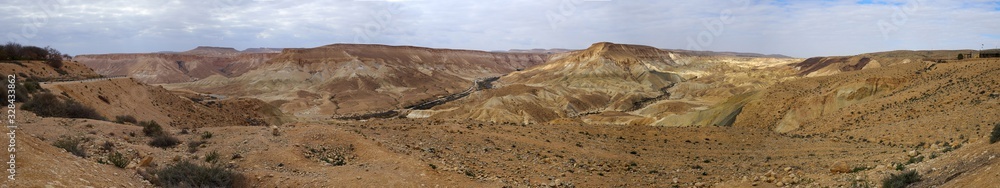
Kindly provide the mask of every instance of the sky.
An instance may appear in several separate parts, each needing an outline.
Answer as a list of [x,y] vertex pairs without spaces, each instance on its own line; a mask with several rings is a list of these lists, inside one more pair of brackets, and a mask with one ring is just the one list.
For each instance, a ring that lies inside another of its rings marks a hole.
[[262,47],[305,48],[337,43],[369,43],[493,51],[514,49],[551,48],[582,49],[597,42],[638,44],[670,49],[747,52],[805,57],[843,55],[895,50],[970,49],[995,48],[1000,42],[1000,1],[972,0],[634,0],[349,0],[221,0],[213,1],[189,0],[0,0],[0,33],[4,41],[39,46],[49,46],[69,54],[133,53],[188,50],[198,46],[219,46],[240,49]]

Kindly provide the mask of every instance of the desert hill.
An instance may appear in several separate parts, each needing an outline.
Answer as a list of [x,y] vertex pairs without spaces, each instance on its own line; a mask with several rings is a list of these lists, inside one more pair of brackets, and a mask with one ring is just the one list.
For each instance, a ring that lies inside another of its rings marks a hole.
[[732,96],[744,93],[790,75],[793,69],[783,66],[797,61],[797,59],[762,58],[727,56],[702,56],[653,48],[648,46],[621,44],[603,42],[594,44],[585,50],[555,55],[548,63],[501,77],[495,84],[495,89],[485,90],[460,100],[425,111],[415,111],[411,117],[430,116],[437,118],[468,118],[486,121],[522,123],[542,123],[563,118],[581,118],[592,123],[629,124],[647,125],[664,115],[684,112],[715,103]]
[[160,87],[147,85],[130,78],[115,78],[111,79],[81,82],[63,82],[40,85],[50,92],[60,94],[67,98],[96,109],[99,114],[107,118],[112,119],[117,116],[131,116],[144,121],[152,120],[164,125],[177,128],[190,128],[224,126],[264,126],[281,124],[288,120],[283,117],[282,112],[268,104],[256,99],[239,98],[217,99],[205,96],[193,95],[182,97]]
[[842,72],[852,71],[901,64],[921,62],[927,61],[930,62],[935,62],[955,59],[960,54],[964,54],[973,53],[973,50],[944,50],[922,51],[899,50],[895,51],[868,53],[850,56],[816,57],[810,58],[800,63],[793,65],[799,69],[799,75],[808,77],[830,75]]
[[476,79],[503,75],[516,70],[540,64],[546,60],[547,55],[527,53],[499,53],[465,50],[435,49],[419,47],[351,44],[335,44],[315,48],[297,49],[287,49],[263,65],[240,76],[230,78],[216,76],[194,82],[172,85],[168,88],[183,88],[198,92],[259,98],[280,107],[283,111],[301,116],[325,117],[392,110],[416,104],[422,101],[463,91],[470,87]]
[[144,83],[153,84],[187,82],[206,78],[215,75],[230,77],[238,76],[262,64],[278,54],[266,50],[262,52],[255,50],[251,52],[242,52],[232,48],[200,46],[194,49],[182,52],[172,53],[153,53],[119,54],[77,55],[74,59],[94,69],[99,74],[109,76],[119,76],[126,75],[134,78]]
[[59,68],[55,68],[45,63],[45,61],[33,60],[19,60],[15,61],[0,61],[0,72],[4,75],[14,75],[20,80],[44,81],[67,80],[73,80],[102,77],[90,68],[74,61],[64,60],[63,65]]

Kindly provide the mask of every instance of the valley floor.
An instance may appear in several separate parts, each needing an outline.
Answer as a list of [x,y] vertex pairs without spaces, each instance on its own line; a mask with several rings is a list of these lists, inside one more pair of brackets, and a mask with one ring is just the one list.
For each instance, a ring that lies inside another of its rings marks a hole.
[[[23,127],[23,134],[40,140],[26,139],[42,149],[21,151],[36,159],[69,158],[96,168],[33,162],[25,163],[19,168],[25,177],[47,177],[45,182],[35,182],[24,185],[40,185],[58,182],[69,185],[76,183],[99,186],[129,186],[144,183],[132,170],[121,170],[110,165],[99,165],[95,162],[105,157],[99,145],[107,141],[115,144],[115,150],[137,159],[152,158],[153,168],[182,160],[203,161],[212,151],[222,155],[216,164],[232,168],[244,175],[248,185],[256,187],[329,187],[334,186],[365,187],[378,186],[411,187],[577,186],[582,187],[674,187],[706,186],[727,187],[774,186],[832,187],[880,184],[881,178],[897,172],[895,163],[906,163],[912,147],[814,137],[791,136],[758,129],[730,127],[663,127],[568,124],[498,124],[469,121],[446,121],[419,119],[398,119],[287,124],[275,130],[265,127],[215,127],[190,130],[185,134],[176,129],[169,132],[185,143],[165,150],[148,146],[138,126],[91,120],[52,118],[35,118]],[[998,161],[994,157],[999,150],[984,143],[969,143],[958,151],[905,166],[926,173],[924,186],[966,182],[983,185],[996,180],[981,180],[997,173],[988,167]],[[79,158],[48,145],[61,136],[87,137],[84,145],[90,158]],[[79,167],[94,171],[89,173],[126,179],[109,181],[106,185],[96,181],[79,182],[86,174],[52,174],[70,172]],[[206,141],[190,154],[186,142]],[[962,175],[968,171],[976,171],[975,175]],[[129,132],[139,132],[138,136],[130,136]],[[203,138],[206,133],[212,134],[211,138]]]

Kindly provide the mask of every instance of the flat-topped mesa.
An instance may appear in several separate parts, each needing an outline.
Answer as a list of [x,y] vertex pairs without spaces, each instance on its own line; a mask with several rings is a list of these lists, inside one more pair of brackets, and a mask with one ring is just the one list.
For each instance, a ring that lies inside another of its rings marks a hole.
[[108,76],[128,75],[144,83],[151,84],[157,84],[185,82],[202,79],[215,75],[231,77],[240,75],[278,55],[277,53],[261,53],[241,52],[232,48],[200,46],[191,50],[178,53],[143,53],[109,54],[77,55],[73,60],[84,64],[100,74]]
[[203,46],[199,46],[195,48],[194,49],[183,52],[180,53],[184,54],[188,54],[207,55],[225,55],[236,54],[240,53],[240,51],[230,47],[219,47]]
[[320,63],[361,61],[359,62],[376,62],[392,64],[431,64],[439,66],[460,66],[473,65],[477,67],[497,68],[502,72],[508,72],[518,68],[524,68],[543,63],[548,58],[548,54],[534,53],[519,53],[491,52],[472,50],[444,49],[409,46],[395,46],[376,44],[332,44],[313,48],[289,48],[283,49],[281,54],[269,63],[274,64],[279,64],[291,62],[301,65]]

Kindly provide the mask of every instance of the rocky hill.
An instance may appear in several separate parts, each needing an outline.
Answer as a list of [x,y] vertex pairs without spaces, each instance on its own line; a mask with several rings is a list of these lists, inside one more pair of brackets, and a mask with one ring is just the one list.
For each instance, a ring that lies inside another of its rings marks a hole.
[[109,76],[119,76],[126,75],[134,78],[144,83],[156,84],[186,82],[203,79],[215,75],[230,77],[238,76],[262,64],[277,55],[277,53],[265,52],[261,53],[255,52],[243,52],[230,48],[200,46],[189,51],[174,53],[107,54],[93,55],[78,55],[73,59],[92,68],[99,74]]
[[98,74],[94,70],[74,61],[64,60],[62,66],[58,68],[55,68],[43,61],[33,60],[20,60],[18,61],[0,61],[0,74],[5,75],[14,75],[18,80],[47,81],[68,80],[72,80],[102,77]]
[[925,51],[918,51],[898,50],[900,51],[879,52],[862,54],[851,56],[813,57],[792,66],[799,69],[799,75],[809,77],[831,75],[844,72],[902,64],[922,62],[943,62],[949,60],[954,60],[959,54],[972,53],[972,50],[947,50]]
[[159,86],[150,86],[129,78],[116,78],[112,79],[78,82],[73,81],[44,84],[40,85],[53,93],[61,94],[67,98],[96,109],[98,113],[107,118],[112,119],[117,116],[133,116],[140,120],[152,120],[164,125],[179,128],[190,128],[224,126],[268,126],[285,122],[282,112],[266,103],[256,99],[237,98],[217,99],[195,95],[181,97]]
[[548,58],[546,54],[518,53],[499,53],[465,50],[435,49],[422,47],[350,44],[334,44],[315,48],[297,49],[287,49],[258,68],[236,77],[213,76],[196,82],[172,85],[167,87],[188,89],[199,92],[222,94],[232,96],[250,96],[264,100],[281,107],[283,111],[303,116],[325,117],[376,112],[402,108],[438,97],[460,92],[470,87],[477,78],[494,77],[542,63]]
[[[585,121],[593,123],[626,124],[651,124],[661,116],[689,111],[747,91],[752,88],[762,87],[768,82],[763,80],[790,75],[790,69],[779,66],[796,61],[791,59],[706,56],[663,50],[647,46],[601,42],[594,44],[587,49],[554,56],[548,63],[502,77],[495,84],[496,88],[471,95],[467,98],[426,111],[417,111],[413,117],[432,115],[436,118],[468,118],[486,121],[524,123],[542,123],[564,118],[581,118]],[[749,70],[760,70],[755,73],[736,73]]]

